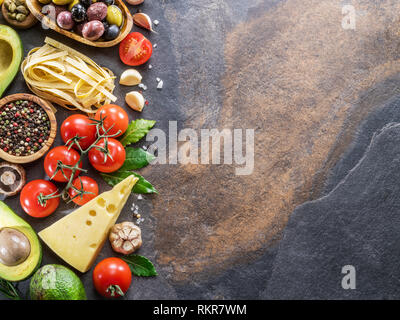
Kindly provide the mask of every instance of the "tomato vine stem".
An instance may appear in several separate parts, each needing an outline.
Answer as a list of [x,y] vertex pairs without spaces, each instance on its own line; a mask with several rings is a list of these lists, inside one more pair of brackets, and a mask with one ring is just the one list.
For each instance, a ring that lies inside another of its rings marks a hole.
[[[80,167],[83,156],[87,155],[91,149],[95,148],[104,154],[104,164],[109,156],[112,159],[108,146],[108,138],[112,138],[120,135],[121,130],[114,134],[108,134],[114,126],[114,124],[106,130],[104,127],[104,121],[106,118],[101,115],[99,120],[91,119],[92,123],[89,125],[96,125],[96,133],[97,131],[96,139],[87,149],[83,150],[78,142],[85,138],[77,135],[68,140],[65,144],[69,150],[75,145],[76,145],[80,153],[80,159],[72,166],[62,163],[62,161],[58,161],[56,169],[53,175],[50,179],[53,179],[60,170],[65,180],[67,180],[67,184],[59,194],[57,189],[57,191],[51,194],[47,195],[40,194],[38,197],[38,201],[43,207],[46,206],[46,201],[53,198],[60,197],[65,201],[69,202],[76,198],[85,194],[94,194],[91,192],[84,191],[83,185],[81,180],[81,188],[79,189],[73,186],[73,182],[78,175],[82,172],[86,173],[88,170],[84,169]],[[68,191],[72,188],[78,193],[71,198]],[[96,145],[104,138],[104,147],[98,146]],[[64,170],[69,169],[71,172],[70,176],[68,177]]]

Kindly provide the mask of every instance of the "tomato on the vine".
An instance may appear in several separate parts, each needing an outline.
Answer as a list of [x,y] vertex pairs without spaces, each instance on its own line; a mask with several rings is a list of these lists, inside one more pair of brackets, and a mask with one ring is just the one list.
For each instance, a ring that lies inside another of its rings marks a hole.
[[[97,170],[101,172],[106,173],[113,172],[117,170],[122,166],[124,162],[126,157],[126,153],[124,148],[122,144],[118,140],[111,138],[104,139],[103,137],[89,152],[89,160],[92,166]],[[108,149],[108,154],[105,153],[106,149]],[[100,147],[101,149],[97,148]]]
[[149,60],[152,54],[153,48],[152,43],[139,32],[133,32],[128,34],[126,38],[121,42],[119,48],[119,52],[120,58],[124,64],[131,66],[138,66],[143,64]]
[[[79,140],[79,144],[82,149],[85,150],[96,140],[96,127],[93,122],[88,116],[80,114],[74,114],[65,119],[61,126],[60,131],[62,140],[66,143],[71,139],[77,136],[83,138]],[[78,149],[78,145],[73,144],[74,149]]]
[[[59,206],[60,198],[58,197],[57,188],[52,182],[45,180],[40,179],[38,180],[34,180],[26,184],[23,188],[20,194],[20,203],[23,210],[29,215],[33,217],[40,218],[46,217],[53,213],[57,208]],[[45,200],[40,203],[38,199],[47,196],[52,197]]]
[[132,278],[132,274],[128,264],[119,258],[111,257],[112,258],[107,258],[98,263],[93,272],[93,282],[96,289],[98,293],[105,297],[112,298],[123,296],[128,290],[131,284]]
[[[72,170],[66,168],[62,169],[63,173],[62,174],[61,169],[56,172],[59,161],[66,165],[73,167],[80,159],[80,154],[75,150],[71,148],[71,149],[65,146],[59,146],[50,150],[46,156],[44,162],[44,169],[47,175],[53,180],[60,182],[68,182],[72,174]],[[75,176],[79,175],[80,171],[78,170],[75,175]],[[82,163],[80,163],[78,167],[82,168]]]
[[[104,119],[103,124],[104,129],[107,131],[107,135],[112,135],[117,134],[113,137],[121,136],[127,130],[129,123],[129,119],[128,115],[125,110],[121,107],[117,105],[112,104],[108,104],[103,106],[96,112],[95,117],[96,120]],[[103,133],[105,132],[100,132]]]
[[89,193],[85,193],[81,194],[73,188],[69,188],[68,193],[73,202],[81,206],[85,204],[94,198],[99,194],[99,190],[97,182],[93,179],[87,176],[79,176],[72,182],[72,186],[79,190],[83,190],[85,192],[91,192]]

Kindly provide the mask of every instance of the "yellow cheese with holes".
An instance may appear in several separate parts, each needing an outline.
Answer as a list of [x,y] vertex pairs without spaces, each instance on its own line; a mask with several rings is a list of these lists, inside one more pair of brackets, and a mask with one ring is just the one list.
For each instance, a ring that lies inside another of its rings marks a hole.
[[81,272],[85,272],[89,270],[101,250],[111,228],[116,222],[130,194],[133,187],[138,179],[133,176],[129,176],[109,191],[102,193],[92,200],[39,233],[40,238],[59,256],[66,262]]

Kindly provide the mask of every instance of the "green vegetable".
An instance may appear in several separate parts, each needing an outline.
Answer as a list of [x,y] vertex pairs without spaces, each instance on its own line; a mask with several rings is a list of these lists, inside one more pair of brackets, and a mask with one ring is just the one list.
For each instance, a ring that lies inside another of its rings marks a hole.
[[148,165],[151,161],[155,159],[155,157],[151,154],[140,148],[135,148],[127,147],[126,150],[126,159],[123,165],[119,170],[120,171],[127,171],[139,169],[144,167]]
[[158,193],[156,189],[152,186],[152,184],[145,179],[140,175],[136,173],[128,171],[122,171],[120,170],[115,172],[109,173],[102,173],[101,175],[103,178],[109,185],[114,186],[126,178],[131,175],[133,175],[138,178],[139,178],[139,180],[135,185],[132,191],[132,193],[146,194],[154,193]]
[[125,133],[120,140],[123,146],[129,145],[137,142],[147,134],[154,125],[155,125],[156,121],[152,120],[138,119],[136,120],[131,122],[128,127]]
[[137,255],[131,254],[133,255],[128,255],[122,258],[129,266],[133,274],[137,276],[146,277],[156,276],[158,275],[156,270],[152,262],[145,257],[138,255]]
[[8,298],[14,300],[21,300],[21,299],[17,290],[14,286],[12,282],[5,280],[0,278],[0,293],[1,293]]

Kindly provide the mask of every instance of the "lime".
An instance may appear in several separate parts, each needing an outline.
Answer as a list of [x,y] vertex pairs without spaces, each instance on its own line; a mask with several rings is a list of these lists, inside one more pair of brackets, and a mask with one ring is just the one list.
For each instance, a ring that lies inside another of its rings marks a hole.
[[84,287],[78,276],[71,270],[63,266],[54,264],[52,265],[45,265],[36,272],[32,278],[30,284],[30,298],[33,300],[86,300],[86,295]]

